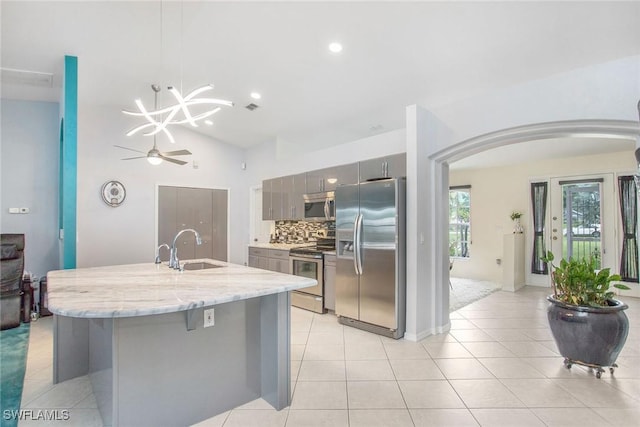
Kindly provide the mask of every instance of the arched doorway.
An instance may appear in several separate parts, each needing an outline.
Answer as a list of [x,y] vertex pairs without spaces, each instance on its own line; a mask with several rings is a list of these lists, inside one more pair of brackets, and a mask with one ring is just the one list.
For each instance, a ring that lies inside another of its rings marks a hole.
[[[539,140],[563,138],[594,138],[624,139],[635,142],[640,134],[638,123],[634,121],[602,120],[578,120],[543,123],[521,126],[494,132],[472,138],[453,144],[430,155],[428,161],[430,170],[434,171],[441,186],[435,189],[429,198],[435,205],[448,205],[449,171],[449,164],[460,159],[491,149],[534,140]],[[434,246],[428,252],[431,257],[429,264],[442,267],[436,271],[436,287],[440,287],[442,293],[448,293],[449,271],[446,267],[449,263],[448,256],[449,252],[446,244],[448,240],[448,219],[443,209],[434,211],[435,217],[433,221],[436,238],[429,244]]]

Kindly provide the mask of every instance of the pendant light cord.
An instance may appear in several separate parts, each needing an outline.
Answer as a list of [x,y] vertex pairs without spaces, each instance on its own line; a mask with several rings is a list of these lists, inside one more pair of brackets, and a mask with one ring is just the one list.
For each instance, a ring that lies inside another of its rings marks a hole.
[[183,44],[184,32],[184,23],[183,4],[184,6],[183,0],[181,0],[180,5],[180,33],[181,31],[180,40],[180,92],[184,94],[183,87],[183,50],[184,42]]

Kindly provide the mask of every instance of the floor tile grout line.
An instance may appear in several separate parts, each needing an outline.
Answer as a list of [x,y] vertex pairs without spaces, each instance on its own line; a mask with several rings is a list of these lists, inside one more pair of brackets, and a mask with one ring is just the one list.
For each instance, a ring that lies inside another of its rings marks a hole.
[[344,368],[345,366],[345,385],[344,383],[345,388],[345,392],[347,416],[347,425],[351,427],[351,415],[349,401],[349,381],[347,373],[346,347],[346,337],[344,333],[344,328],[343,331],[343,335],[342,339],[343,345],[343,353],[345,361]]

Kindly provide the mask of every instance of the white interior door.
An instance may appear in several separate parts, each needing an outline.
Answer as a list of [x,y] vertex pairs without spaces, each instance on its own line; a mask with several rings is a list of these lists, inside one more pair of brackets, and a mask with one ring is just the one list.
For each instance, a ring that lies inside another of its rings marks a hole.
[[615,214],[616,201],[615,196],[615,182],[613,174],[602,174],[600,175],[561,177],[555,177],[550,180],[550,204],[549,239],[548,248],[554,253],[557,263],[562,258],[596,258],[600,268],[609,267],[613,270],[617,270],[617,247],[616,243],[617,225]]
[[262,187],[251,187],[250,213],[251,217],[250,232],[250,242],[269,242],[271,233],[273,232],[272,227],[273,221],[262,221]]

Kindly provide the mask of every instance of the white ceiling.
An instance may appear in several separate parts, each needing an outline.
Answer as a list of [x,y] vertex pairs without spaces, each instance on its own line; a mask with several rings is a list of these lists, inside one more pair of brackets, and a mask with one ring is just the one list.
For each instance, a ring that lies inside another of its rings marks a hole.
[[[278,138],[298,145],[328,146],[403,127],[405,106],[416,103],[427,107],[443,105],[465,97],[574,69],[640,53],[640,2],[469,2],[322,2],[153,2],[34,2],[1,1],[1,67],[54,73],[54,89],[45,89],[3,83],[2,97],[58,101],[62,55],[78,55],[80,72],[80,103],[134,109],[133,99],[141,96],[148,106],[152,101],[151,83],[181,86],[185,93],[205,83],[215,84],[214,96],[232,100],[236,106],[214,115],[215,126],[197,129],[226,143],[247,147]],[[331,54],[326,47],[334,39],[343,43],[344,51],[339,55]],[[249,99],[251,90],[263,93],[260,102]],[[252,113],[243,107],[253,101],[261,107]]]

